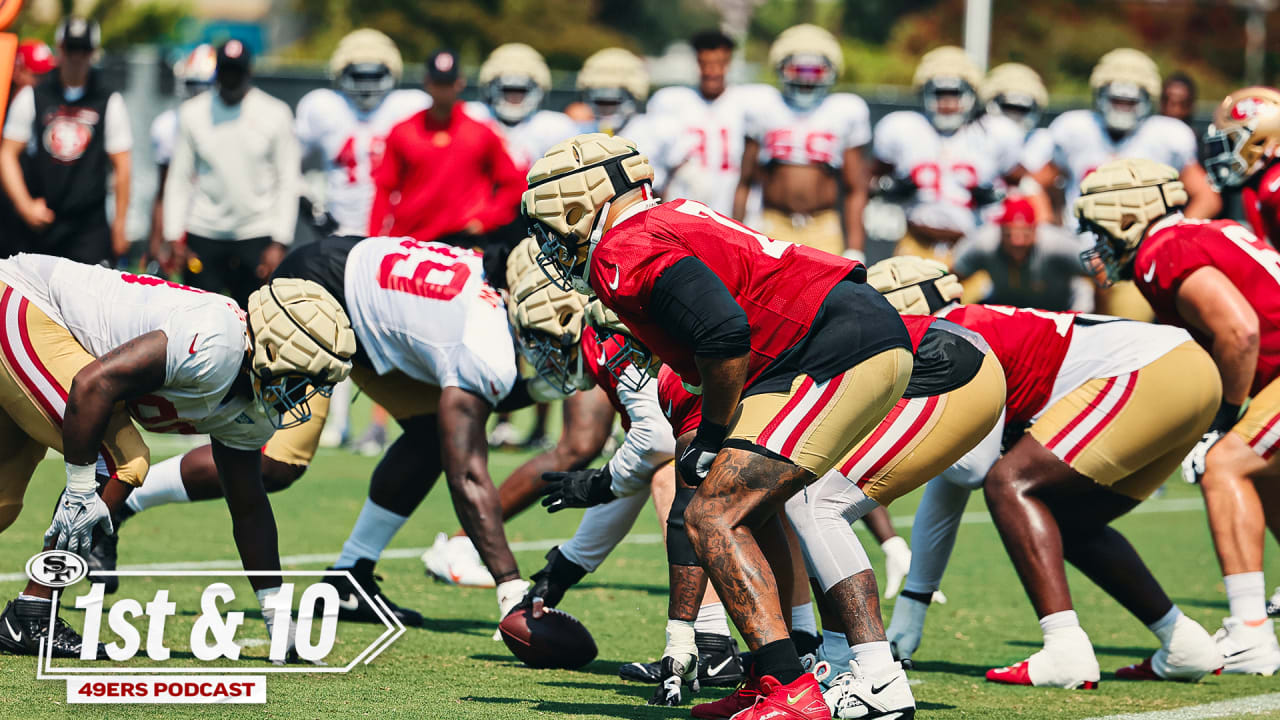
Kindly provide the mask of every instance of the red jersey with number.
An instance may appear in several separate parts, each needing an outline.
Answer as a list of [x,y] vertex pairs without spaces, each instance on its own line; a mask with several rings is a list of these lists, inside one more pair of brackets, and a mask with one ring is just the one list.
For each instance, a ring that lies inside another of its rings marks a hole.
[[1203,347],[1210,347],[1212,339],[1195,329],[1180,316],[1176,304],[1178,291],[1185,279],[1201,267],[1213,267],[1223,273],[1255,310],[1259,321],[1260,348],[1251,394],[1256,394],[1280,374],[1280,253],[1240,224],[1228,220],[1208,221],[1186,219],[1178,215],[1155,224],[1140,246],[1134,262],[1134,281],[1152,306],[1161,322],[1186,328]]
[[1273,244],[1280,240],[1280,163],[1274,163],[1262,171],[1256,183],[1250,183],[1242,188],[1242,204],[1247,221],[1257,236]]
[[630,431],[631,419],[618,395],[618,381],[605,365],[607,361],[619,352],[620,344],[617,335],[611,335],[605,342],[601,343],[594,327],[588,325],[584,327],[580,342],[584,371],[606,394],[611,404],[620,415],[624,431]]
[[747,388],[780,356],[798,343],[808,333],[827,294],[860,265],[852,261],[811,248],[771,239],[694,201],[678,200],[647,208],[622,221],[603,236],[591,257],[590,282],[600,300],[615,312],[639,340],[692,385],[702,383],[694,361],[694,349],[683,344],[649,318],[647,310],[655,283],[667,269],[685,258],[697,258],[717,276],[746,314],[751,332]]
[[985,339],[1000,362],[1005,373],[1007,390],[1006,417],[1008,422],[1028,422],[1049,400],[1071,341],[1076,313],[1033,310],[994,305],[954,305],[941,311],[936,315],[979,333]]

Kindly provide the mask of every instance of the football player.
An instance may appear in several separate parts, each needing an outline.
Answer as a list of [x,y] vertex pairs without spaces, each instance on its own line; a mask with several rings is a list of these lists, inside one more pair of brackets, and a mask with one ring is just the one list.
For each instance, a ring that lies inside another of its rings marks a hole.
[[[151,229],[148,242],[148,253],[164,274],[170,275],[179,270],[178,264],[185,264],[181,247],[165,244],[163,234],[163,196],[169,166],[178,137],[178,114],[176,106],[166,110],[156,117],[151,124],[149,134],[152,145],[153,158],[157,166],[157,186],[151,214]],[[216,64],[216,51],[211,45],[203,44],[197,46],[186,56],[174,64],[173,72],[178,100],[184,101],[213,87]]]
[[[349,372],[356,342],[347,316],[332,296],[312,282],[277,280],[250,295],[248,316],[227,298],[147,276],[128,274],[48,256],[23,254],[0,262],[0,383],[3,387],[5,469],[0,478],[0,530],[11,524],[21,510],[23,494],[37,465],[50,447],[64,454],[67,480],[44,545],[88,556],[94,535],[113,536],[112,512],[148,474],[149,452],[130,418],[150,432],[210,434],[213,481],[223,487],[233,515],[235,541],[246,570],[280,571],[275,523],[260,469],[260,449],[276,430],[307,421],[311,405]],[[0,615],[7,632],[0,634],[0,649],[33,655],[46,635],[56,657],[79,657],[82,638],[61,619],[49,628],[51,589],[32,582]],[[280,588],[280,576],[251,577],[270,632],[291,631],[288,618],[273,617],[271,598]],[[99,488],[109,476],[115,479],[100,497]]]
[[[1022,172],[1018,160],[1025,131],[1002,113],[979,115],[978,91],[983,75],[960,47],[944,46],[925,53],[913,74],[913,87],[919,92],[923,112],[897,111],[884,116],[875,126],[873,148],[876,161],[874,186],[885,200],[901,203],[906,216],[907,232],[895,249],[895,254],[931,256],[949,264],[954,243],[974,230],[980,222],[982,209],[999,200],[1001,184],[1016,185]],[[984,281],[975,280],[970,285],[975,288]]]
[[[495,579],[500,618],[522,598],[529,584],[521,578],[501,525],[497,492],[488,474],[485,424],[491,411],[511,390],[516,379],[515,355],[502,298],[484,279],[480,252],[406,238],[333,237],[307,245],[287,255],[275,277],[313,280],[328,290],[351,315],[356,341],[352,372],[353,382],[394,417],[404,431],[374,467],[368,497],[334,567],[349,571],[370,598],[381,593],[373,573],[377,559],[443,472],[459,519]],[[205,446],[158,464],[153,470],[154,488],[130,496],[127,515],[168,503],[208,499],[222,494],[214,476],[210,448]],[[283,490],[303,475],[314,457],[325,421],[327,402],[313,402],[311,421],[276,434],[263,450],[263,474],[269,490]],[[343,604],[338,617],[353,621],[380,622],[375,611],[355,589],[343,583],[338,588]],[[421,626],[421,613],[386,602],[404,625]]]
[[1240,188],[1245,215],[1256,236],[1268,240],[1273,246],[1280,241],[1280,175],[1276,170],[1275,153],[1280,146],[1280,91],[1267,87],[1247,87],[1227,95],[1215,111],[1211,125],[1206,130],[1202,155],[1209,180],[1218,188]]
[[769,61],[782,83],[782,93],[755,94],[747,111],[746,135],[739,178],[733,205],[733,218],[744,220],[752,184],[762,182],[761,229],[767,236],[859,260],[865,258],[862,213],[867,201],[867,180],[862,148],[872,141],[868,107],[860,97],[847,93],[828,93],[844,67],[843,50],[829,31],[804,23],[781,32],[770,48]]
[[702,392],[703,416],[695,438],[676,464],[685,481],[700,488],[687,506],[685,520],[690,539],[728,611],[752,650],[763,697],[738,720],[750,720],[781,712],[797,718],[830,718],[814,675],[805,672],[784,621],[774,573],[764,569],[768,549],[779,571],[790,572],[790,556],[778,513],[786,499],[827,471],[889,412],[906,387],[911,368],[910,338],[899,317],[878,294],[859,282],[865,269],[858,263],[800,245],[770,239],[692,200],[661,203],[652,197],[653,172],[646,157],[629,141],[595,132],[557,145],[533,166],[521,206],[542,246],[544,268],[560,286],[598,295],[640,341]]
[[540,53],[524,43],[507,43],[496,48],[482,64],[479,73],[479,82],[488,110],[496,120],[494,127],[505,140],[513,162],[522,174],[553,145],[578,133],[578,125],[563,113],[539,108],[544,96],[551,87],[550,71]]
[[[1081,628],[1067,588],[1064,560],[1071,562],[1146,624],[1162,644],[1144,663],[1117,670],[1118,678],[1194,680],[1221,667],[1221,659],[1208,633],[1174,606],[1128,542],[1108,525],[1158,489],[1209,421],[1218,403],[1219,387],[1208,356],[1179,329],[1096,316],[956,303],[963,292],[957,279],[938,262],[904,255],[872,266],[869,279],[903,313],[933,313],[979,333],[990,343],[1006,374],[1007,394],[1004,422],[970,455],[929,483],[913,526],[913,564],[904,590],[896,605],[888,636],[900,658],[909,659],[918,647],[929,600],[945,568],[970,490],[985,485],[987,502],[1007,550],[1040,619],[1046,646],[1025,661],[986,673],[990,682],[1092,689],[1100,672],[1089,638]],[[999,457],[1001,435],[1010,449]]]
[[[1049,103],[1048,92],[1039,75],[1034,69],[1020,63],[1008,62],[992,68],[983,81],[980,92],[984,112],[989,115],[1001,115],[1015,122],[1024,133],[1019,163],[1025,168],[1029,157],[1039,158],[1035,162],[1037,168],[1050,160],[1052,155],[1052,137],[1046,128],[1039,127],[1039,122]],[[1037,213],[1044,218],[1060,215],[1061,195],[1057,196],[1059,212],[1051,214],[1050,200],[1034,179],[1024,173],[1019,182],[1019,192],[1036,204]]]
[[[1216,636],[1228,672],[1271,674],[1280,668],[1280,647],[1266,609],[1262,567],[1265,515],[1259,493],[1279,478],[1280,400],[1280,286],[1280,253],[1233,220],[1197,221],[1183,215],[1190,199],[1175,168],[1148,160],[1126,159],[1106,163],[1085,178],[1074,209],[1082,230],[1095,235],[1097,245],[1083,256],[1102,283],[1132,279],[1155,310],[1159,321],[1184,327],[1211,352],[1215,366],[1206,371],[1222,378],[1222,403],[1182,465],[1184,480],[1201,482],[1211,529],[1231,612]],[[1166,385],[1161,413],[1165,413],[1171,386],[1184,387],[1197,376],[1185,371]]]
[[[1094,169],[1111,160],[1119,158],[1144,158],[1176,168],[1189,198],[1186,215],[1195,218],[1213,218],[1221,208],[1221,201],[1198,160],[1194,132],[1181,121],[1153,113],[1153,103],[1161,91],[1160,72],[1154,61],[1138,50],[1121,48],[1106,53],[1093,68],[1089,80],[1094,99],[1094,108],[1067,111],[1055,118],[1047,128],[1053,140],[1050,154],[1031,146],[1023,157],[1024,166],[1044,188],[1051,188],[1060,176],[1065,183],[1065,206],[1069,212],[1064,224],[1074,230],[1076,221],[1072,212],[1082,179]],[[1141,320],[1152,320],[1151,308],[1129,282],[1114,285],[1099,297],[1100,310],[1109,314]]]
[[639,106],[649,94],[649,77],[643,60],[630,51],[620,48],[605,48],[588,57],[577,77],[576,84],[583,100],[594,114],[593,131],[626,137],[650,157],[655,177],[654,188],[665,188],[675,149],[675,142],[680,136],[681,126],[668,115],[639,113]]

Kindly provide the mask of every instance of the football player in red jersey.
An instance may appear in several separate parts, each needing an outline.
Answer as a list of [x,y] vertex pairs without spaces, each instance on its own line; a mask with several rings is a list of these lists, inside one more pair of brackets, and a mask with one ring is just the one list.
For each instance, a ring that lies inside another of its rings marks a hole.
[[1046,647],[1025,661],[986,673],[989,681],[1012,684],[1091,688],[1099,681],[1099,668],[1088,638],[1079,625],[1066,582],[1064,560],[1069,560],[1145,623],[1161,641],[1161,647],[1148,661],[1117,671],[1120,678],[1195,680],[1223,664],[1209,633],[1175,607],[1126,540],[1107,524],[1137,505],[1164,481],[1211,418],[1220,397],[1210,358],[1180,329],[1102,317],[957,303],[963,289],[943,264],[921,258],[897,257],[872,266],[868,280],[904,313],[933,313],[978,332],[990,343],[1006,372],[1009,451],[997,461],[1001,431],[994,433],[994,446],[983,445],[930,483],[917,516],[913,568],[887,633],[900,657],[909,657],[918,647],[929,595],[945,568],[969,491],[984,483],[990,511],[1043,627]]
[[910,337],[898,315],[866,284],[863,265],[802,246],[775,241],[691,201],[662,203],[652,198],[652,168],[631,142],[601,134],[586,134],[557,145],[532,167],[522,207],[542,245],[546,271],[558,282],[598,296],[645,345],[702,392],[703,417],[693,441],[676,463],[682,478],[699,488],[686,509],[686,528],[698,556],[752,652],[764,696],[739,719],[750,720],[772,714],[792,718],[829,718],[814,675],[804,672],[782,615],[774,572],[765,571],[767,550],[778,572],[790,572],[790,555],[778,513],[787,499],[828,470],[887,414],[905,390],[911,371]]
[[1247,87],[1232,93],[1225,98],[1215,111],[1212,124],[1206,130],[1202,153],[1209,180],[1220,190],[1224,187],[1240,188],[1246,218],[1257,236],[1274,243],[1280,240],[1280,164],[1275,162],[1275,152],[1280,146],[1280,92],[1270,87]]
[[[1231,612],[1216,637],[1226,661],[1225,672],[1273,674],[1280,666],[1280,648],[1266,610],[1262,563],[1267,501],[1276,499],[1272,490],[1280,473],[1280,320],[1280,253],[1236,222],[1190,220],[1181,214],[1188,197],[1173,168],[1150,161],[1122,160],[1106,163],[1085,178],[1074,210],[1083,228],[1096,236],[1096,247],[1083,255],[1097,272],[1100,283],[1132,278],[1162,322],[1183,326],[1211,353],[1222,382],[1222,403],[1212,423],[1183,463],[1183,478],[1201,484]],[[1242,418],[1239,411],[1246,401],[1250,403]]]

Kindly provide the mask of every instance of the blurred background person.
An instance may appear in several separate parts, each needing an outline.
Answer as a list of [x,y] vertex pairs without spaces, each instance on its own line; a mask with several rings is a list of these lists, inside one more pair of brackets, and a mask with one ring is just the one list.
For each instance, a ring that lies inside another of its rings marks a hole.
[[[132,135],[125,102],[120,94],[106,87],[101,73],[92,66],[101,39],[98,23],[71,15],[60,22],[56,31],[57,69],[35,85],[20,90],[10,105],[0,145],[0,181],[19,215],[31,231],[27,249],[91,264],[111,264],[130,249],[125,230],[130,194]],[[108,222],[106,197],[114,190],[114,215]],[[24,152],[28,155],[25,164],[19,159]]]
[[1087,312],[1093,309],[1092,284],[1079,257],[1079,237],[1060,226],[1044,220],[1031,200],[1014,193],[1005,199],[997,216],[962,240],[955,248],[952,270],[961,280],[984,271],[990,278],[990,290],[981,303],[1059,311],[1073,310]]
[[1162,88],[1160,102],[1160,114],[1179,120],[1190,126],[1193,116],[1197,99],[1197,88],[1193,79],[1183,71],[1176,71],[1168,76],[1164,81]]
[[[25,88],[33,87],[48,73],[56,68],[56,59],[48,45],[38,40],[30,39],[21,42],[17,50],[14,70],[5,107],[7,117],[8,109],[16,95]],[[5,229],[0,235],[0,257],[7,257],[28,249],[30,230],[6,192],[0,192],[0,226]],[[28,167],[29,157],[26,153],[19,153],[19,162],[24,178],[30,171]]]
[[165,241],[190,254],[185,263],[184,282],[193,286],[230,295],[243,307],[249,296],[270,275],[293,240],[300,192],[300,153],[293,129],[293,117],[288,105],[251,85],[251,52],[240,40],[230,39],[217,48],[215,92],[201,93],[179,107],[179,138],[173,153],[164,196],[163,229]]
[[[491,126],[505,141],[507,150],[515,166],[522,174],[552,146],[577,134],[579,125],[563,113],[541,108],[545,95],[551,88],[551,74],[542,54],[524,43],[508,43],[498,47],[486,58],[479,71],[480,90],[487,113],[494,121]],[[516,242],[525,237],[522,229]]]

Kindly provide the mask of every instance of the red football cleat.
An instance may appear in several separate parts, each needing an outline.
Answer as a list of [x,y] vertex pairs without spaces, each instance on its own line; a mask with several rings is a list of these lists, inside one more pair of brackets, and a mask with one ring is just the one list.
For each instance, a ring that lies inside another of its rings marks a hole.
[[[1025,660],[1011,666],[988,670],[985,676],[988,681],[1003,684],[1030,686],[1034,685],[1030,677],[1029,660]],[[1098,681],[1083,681],[1076,688],[1089,690],[1097,689]]]
[[1148,657],[1140,663],[1127,666],[1118,669],[1115,673],[1117,679],[1126,680],[1161,680],[1152,667],[1151,657]]
[[805,673],[794,682],[784,685],[771,676],[763,676],[760,681],[761,694],[753,706],[734,716],[734,720],[762,720],[766,718],[782,720],[831,720],[831,713],[823,697],[821,687],[813,674]]
[[753,673],[749,673],[731,694],[717,701],[695,705],[691,709],[691,717],[703,720],[723,720],[732,717],[737,713],[752,707],[761,695],[761,687],[759,679],[755,677]]

